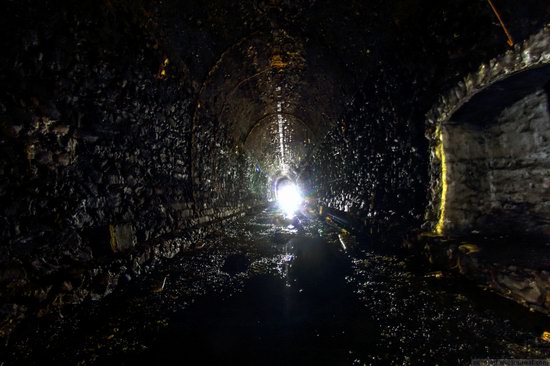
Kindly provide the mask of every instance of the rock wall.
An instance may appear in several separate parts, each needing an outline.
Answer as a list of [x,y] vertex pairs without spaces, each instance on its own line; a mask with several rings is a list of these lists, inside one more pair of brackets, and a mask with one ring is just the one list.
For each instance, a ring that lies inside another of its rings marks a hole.
[[446,124],[444,128],[444,143],[447,160],[447,180],[448,186],[445,230],[450,234],[469,233],[473,230],[484,232],[542,235],[546,236],[550,235],[550,210],[548,189],[550,185],[550,149],[547,142],[550,138],[550,116],[548,112],[548,95],[541,90],[526,97],[505,109],[493,122],[485,126],[473,124]]
[[[2,22],[2,48],[4,56],[0,61],[0,223],[0,282],[1,312],[0,335],[7,335],[19,318],[29,313],[39,315],[54,307],[103,297],[121,282],[138,275],[157,260],[200,245],[197,239],[207,231],[199,225],[237,215],[261,200],[260,192],[250,193],[247,182],[235,173],[246,175],[248,164],[245,156],[229,155],[218,169],[226,179],[235,179],[228,194],[220,196],[207,207],[198,205],[192,180],[191,133],[196,83],[186,72],[185,55],[173,51],[155,20],[155,8],[146,8],[139,2],[102,2],[84,1],[69,5],[55,1],[33,2],[9,2],[5,10],[11,17]],[[205,155],[214,154],[208,146],[201,150]],[[212,197],[203,197],[199,202],[203,204]]]
[[209,212],[228,201],[233,202],[246,202],[253,201],[261,197],[267,197],[268,184],[266,175],[258,166],[257,159],[253,159],[243,148],[241,144],[235,141],[230,135],[230,130],[228,126],[217,121],[214,116],[204,117],[195,121],[193,144],[193,154],[192,171],[195,190],[193,195],[197,208],[205,212]]
[[425,195],[424,183],[426,168],[424,158],[419,152],[422,148],[422,130],[413,124],[411,117],[411,105],[407,103],[397,103],[397,96],[408,91],[398,80],[395,71],[381,68],[365,85],[337,125],[325,138],[321,145],[315,149],[307,164],[303,168],[301,179],[320,205],[346,212],[358,218],[374,234],[379,232],[385,236],[389,233],[401,234],[413,225],[419,224],[423,211]]

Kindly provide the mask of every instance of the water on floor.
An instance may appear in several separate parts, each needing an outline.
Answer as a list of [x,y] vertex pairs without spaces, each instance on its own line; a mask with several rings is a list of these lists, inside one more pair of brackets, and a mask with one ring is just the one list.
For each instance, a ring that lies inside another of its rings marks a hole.
[[368,242],[358,241],[313,218],[285,220],[274,207],[260,213],[244,217],[212,235],[204,249],[165,262],[156,270],[135,280],[103,301],[64,309],[62,314],[52,314],[39,321],[31,321],[16,332],[3,348],[4,364],[41,364],[54,361],[60,364],[97,364],[276,365],[462,365],[479,358],[549,358],[550,348],[539,337],[550,325],[548,320],[444,274],[426,272],[403,256],[372,249]]

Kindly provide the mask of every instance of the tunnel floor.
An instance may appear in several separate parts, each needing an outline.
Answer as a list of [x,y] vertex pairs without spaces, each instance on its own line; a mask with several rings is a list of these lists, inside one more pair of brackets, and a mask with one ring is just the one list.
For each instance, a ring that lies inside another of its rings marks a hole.
[[354,249],[351,239],[346,251],[339,239],[337,229],[315,219],[301,218],[293,222],[285,221],[273,207],[259,213],[243,217],[210,236],[203,249],[166,261],[154,270],[125,285],[103,301],[65,308],[62,314],[50,314],[39,319],[28,319],[0,349],[5,356],[4,364],[41,364],[53,361],[63,364],[188,364],[193,365],[262,364],[293,365],[449,365],[468,364],[475,358],[550,358],[550,347],[539,339],[541,332],[549,327],[548,319],[445,274],[426,272],[406,257],[373,249],[371,243],[363,242]]

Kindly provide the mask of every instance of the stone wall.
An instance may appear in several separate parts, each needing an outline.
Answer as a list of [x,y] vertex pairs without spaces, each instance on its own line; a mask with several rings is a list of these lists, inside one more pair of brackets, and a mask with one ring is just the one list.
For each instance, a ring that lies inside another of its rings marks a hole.
[[[198,238],[207,232],[206,224],[238,215],[259,201],[261,192],[251,192],[246,179],[248,163],[245,155],[228,155],[221,166],[200,168],[215,171],[226,181],[227,194],[197,199],[192,179],[191,134],[196,82],[186,73],[185,54],[174,52],[155,19],[155,8],[146,8],[139,2],[103,2],[85,1],[61,6],[57,1],[31,2],[10,2],[5,11],[11,17],[2,21],[2,48],[4,56],[0,61],[0,240],[0,336],[8,334],[20,317],[30,314],[38,315],[64,304],[98,299],[109,293],[120,283],[136,276],[158,260],[201,245]],[[214,154],[209,145],[200,150],[205,155]]]
[[411,118],[411,103],[396,103],[397,96],[407,92],[406,87],[399,81],[395,70],[381,69],[366,83],[335,128],[329,132],[322,143],[314,151],[311,157],[303,167],[300,177],[303,185],[320,205],[346,212],[355,217],[370,230],[372,234],[380,233],[382,237],[388,237],[388,233],[399,235],[407,231],[411,226],[419,224],[422,217],[425,197],[424,183],[426,168],[424,157],[420,152],[422,148],[422,131],[419,125],[415,126]]
[[515,229],[521,232],[542,234],[550,237],[550,147],[548,143],[550,139],[550,121],[548,95],[543,91],[539,91],[504,110],[497,120],[495,124],[488,129],[487,147],[488,159],[488,180],[491,205],[488,211],[489,220],[494,222],[496,218],[506,218],[502,226],[497,228],[499,232],[513,224]]
[[548,95],[541,90],[524,98],[502,111],[495,121],[485,126],[474,124],[457,124],[449,123],[444,126],[444,143],[447,161],[447,181],[448,187],[445,231],[450,234],[469,233],[473,230],[484,232],[527,234],[548,236],[550,232],[550,208],[549,202],[550,172],[550,148],[547,142],[550,137],[550,117],[548,111]]
[[446,160],[447,192],[445,204],[445,230],[452,232],[472,230],[471,224],[474,217],[479,217],[488,212],[488,202],[489,188],[487,170],[487,150],[482,127],[470,124],[455,124],[449,123],[443,126],[443,144],[445,151]]

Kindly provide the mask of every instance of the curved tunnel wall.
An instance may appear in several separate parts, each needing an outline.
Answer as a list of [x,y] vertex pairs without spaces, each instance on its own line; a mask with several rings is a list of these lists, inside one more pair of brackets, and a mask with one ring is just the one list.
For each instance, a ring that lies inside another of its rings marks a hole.
[[379,234],[385,238],[394,235],[398,236],[420,222],[425,204],[425,183],[427,166],[422,155],[418,153],[422,148],[422,129],[410,119],[415,103],[393,103],[397,96],[410,93],[409,85],[400,81],[398,70],[380,69],[369,77],[355,99],[337,125],[327,135],[322,143],[318,145],[302,167],[300,178],[309,190],[309,195],[316,198],[320,205],[346,212],[354,216],[373,234]]
[[[5,10],[15,17],[1,24],[14,36],[1,41],[7,56],[0,60],[2,83],[0,94],[0,238],[0,276],[2,307],[1,335],[7,334],[20,316],[27,311],[41,314],[64,305],[99,299],[108,294],[118,285],[149,270],[159,260],[201,245],[201,239],[208,231],[204,226],[239,213],[255,202],[245,200],[255,194],[248,191],[247,161],[244,156],[233,153],[221,158],[214,167],[222,183],[230,181],[219,195],[204,197],[213,201],[208,207],[198,205],[191,158],[193,102],[195,98],[195,80],[189,77],[184,54],[176,52],[165,37],[155,17],[159,10],[134,2],[99,3],[86,1],[60,7],[54,0],[36,4],[24,1],[12,4]],[[206,55],[208,43],[202,43]]]
[[210,144],[208,154],[217,153],[223,141],[228,144],[223,150],[232,149],[247,156],[265,175],[270,176],[284,165],[286,170],[298,166],[314,144],[333,126],[344,105],[344,97],[350,94],[352,86],[349,75],[337,60],[306,34],[292,34],[284,28],[275,27],[268,32],[254,32],[239,40],[224,52],[210,71],[200,91],[193,124],[193,161],[202,168],[195,169],[200,187],[208,191],[209,181],[215,180],[217,172],[207,173],[209,166],[215,164],[219,157],[209,158],[205,152],[197,150]]

